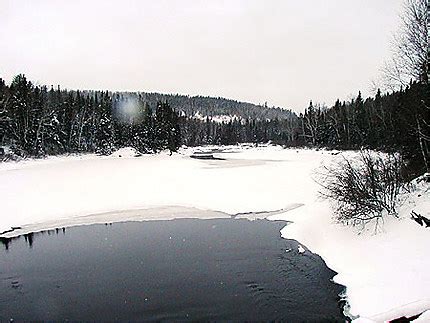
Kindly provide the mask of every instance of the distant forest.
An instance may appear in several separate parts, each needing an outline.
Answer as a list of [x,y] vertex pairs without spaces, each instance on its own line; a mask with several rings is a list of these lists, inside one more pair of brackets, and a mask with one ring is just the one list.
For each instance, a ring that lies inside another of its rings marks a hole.
[[[416,173],[428,170],[430,142],[430,114],[429,89],[427,84],[412,82],[401,90],[383,94],[380,90],[374,97],[364,99],[359,92],[357,97],[347,102],[337,101],[332,107],[310,104],[303,114],[297,115],[289,110],[257,105],[219,98],[143,93],[96,91],[74,91],[35,85],[23,75],[17,75],[9,85],[0,78],[0,135],[2,148],[17,156],[39,156],[81,152],[92,152],[108,154],[120,147],[131,146],[143,153],[154,152],[165,149],[175,151],[182,145],[192,146],[210,144],[235,144],[245,142],[259,143],[271,142],[287,146],[303,146],[351,149],[367,148],[402,152]],[[218,116],[227,116],[223,120]]]
[[[264,120],[268,119],[272,120],[277,119],[289,119],[294,113],[289,110],[272,107],[268,107],[266,103],[263,105],[258,105],[251,103],[241,102],[234,100],[227,99],[219,97],[188,96],[175,94],[148,93],[142,92],[140,96],[142,100],[151,106],[155,106],[159,102],[168,102],[176,111],[185,116],[192,117],[198,114],[211,117],[223,115],[234,116],[244,119],[255,119]],[[126,96],[129,94],[134,95],[134,93],[127,93],[120,93]]]
[[[95,152],[107,155],[119,147],[130,146],[144,153],[153,152],[165,149],[175,151],[182,145],[192,146],[206,144],[235,144],[239,142],[260,142],[275,141],[279,143],[286,143],[292,141],[292,129],[297,123],[297,116],[290,111],[219,98],[201,97],[190,97],[179,95],[167,95],[152,93],[138,93],[99,91],[71,91],[58,88],[35,85],[23,75],[17,75],[9,86],[0,78],[0,137],[3,150],[8,149],[16,156],[39,156],[80,152]],[[225,122],[212,120],[212,116],[228,116]]]
[[384,151],[394,151],[401,152],[404,158],[409,162],[410,170],[415,173],[421,173],[425,171],[430,171],[430,90],[428,84],[423,82],[412,82],[407,86],[399,91],[383,94],[379,89],[374,97],[363,99],[360,92],[357,97],[348,102],[341,102],[337,100],[333,106],[328,108],[310,103],[309,107],[298,117],[303,126],[300,135],[305,141],[305,145],[343,149],[355,149],[366,148]]

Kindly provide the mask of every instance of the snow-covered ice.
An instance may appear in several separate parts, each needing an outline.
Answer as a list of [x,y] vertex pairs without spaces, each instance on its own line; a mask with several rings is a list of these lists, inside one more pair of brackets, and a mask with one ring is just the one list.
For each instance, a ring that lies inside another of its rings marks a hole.
[[[17,226],[31,231],[71,225],[136,220],[167,219],[185,217],[227,217],[234,215],[241,217],[253,216],[292,221],[281,231],[283,237],[298,240],[303,251],[307,249],[322,256],[328,266],[339,273],[333,280],[346,286],[351,314],[360,315],[357,321],[379,321],[394,318],[389,316],[411,310],[411,304],[420,304],[420,312],[430,308],[430,230],[420,226],[408,218],[412,209],[425,216],[430,217],[430,195],[428,183],[417,183],[415,191],[406,199],[401,209],[400,219],[387,219],[381,232],[375,235],[373,230],[359,234],[353,229],[332,222],[330,204],[318,197],[318,185],[315,181],[315,170],[323,163],[329,163],[340,156],[328,151],[285,149],[278,146],[253,147],[244,145],[225,147],[223,152],[214,150],[212,155],[226,160],[199,160],[188,157],[196,151],[220,147],[186,148],[171,156],[167,153],[138,156],[132,149],[123,149],[110,156],[78,155],[0,164],[0,190],[1,202],[0,233]],[[12,236],[23,231],[17,230],[6,235]],[[347,152],[352,157],[355,152]]]
[[[0,232],[19,226],[115,211],[122,211],[170,206],[186,207],[224,212],[233,215],[240,213],[289,209],[310,201],[310,197],[305,194],[306,188],[313,181],[298,170],[292,170],[298,162],[289,160],[288,155],[296,156],[296,151],[286,151],[279,147],[246,149],[235,151],[236,147],[221,155],[227,159],[220,161],[205,161],[188,158],[195,149],[186,149],[177,154],[170,156],[166,153],[136,157],[134,150],[124,149],[106,157],[91,155],[64,157],[54,157],[41,160],[30,160],[17,163],[13,162],[0,164],[0,190],[3,201],[2,206],[3,217],[0,222]],[[312,158],[312,151],[302,152],[303,159],[300,163],[309,163],[311,168],[319,163]],[[285,155],[285,160],[277,160],[279,154]],[[280,189],[271,189],[276,185]],[[122,212],[118,220],[126,213]],[[294,163],[289,167],[285,166],[290,163]],[[288,174],[285,169],[291,169]]]

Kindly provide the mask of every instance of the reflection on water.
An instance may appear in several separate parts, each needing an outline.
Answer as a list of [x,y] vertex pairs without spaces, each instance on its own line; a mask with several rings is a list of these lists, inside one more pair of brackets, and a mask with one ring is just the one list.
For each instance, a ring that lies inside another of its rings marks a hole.
[[328,268],[320,257],[309,252],[299,253],[297,241],[281,239],[279,231],[286,223],[263,220],[254,221],[231,219],[203,220],[182,220],[120,223],[112,225],[95,225],[69,228],[67,232],[64,228],[29,234],[22,237],[0,240],[5,248],[0,253],[0,320],[156,320],[285,320],[290,322],[313,321],[337,322],[345,320],[340,311],[338,294],[344,289],[330,280],[336,274]]
[[[65,234],[66,230],[66,228],[57,228],[54,230],[46,230],[34,233],[30,233],[22,235],[29,248],[32,248],[35,237],[39,235],[43,235],[45,234],[49,235],[54,234],[54,233],[58,235],[61,231],[61,233]],[[11,243],[15,240],[21,239],[21,236],[17,236],[19,237],[14,237],[10,238],[0,237],[0,243],[4,246],[5,250],[9,250],[9,247]]]

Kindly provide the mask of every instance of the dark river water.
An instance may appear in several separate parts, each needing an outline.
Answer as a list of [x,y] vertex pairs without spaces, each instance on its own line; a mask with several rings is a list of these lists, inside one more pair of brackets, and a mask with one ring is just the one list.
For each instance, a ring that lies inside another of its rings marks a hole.
[[229,320],[233,321],[280,320],[291,322],[343,322],[338,296],[343,290],[343,286],[335,284],[331,280],[335,273],[327,267],[320,257],[308,251],[301,253],[297,252],[298,243],[293,240],[285,240],[280,237],[280,229],[287,223],[262,220],[253,221],[232,219],[200,220],[183,219],[179,220],[118,223],[111,225],[95,225],[75,227],[32,234],[10,240],[1,238],[0,253],[0,320],[175,320]]

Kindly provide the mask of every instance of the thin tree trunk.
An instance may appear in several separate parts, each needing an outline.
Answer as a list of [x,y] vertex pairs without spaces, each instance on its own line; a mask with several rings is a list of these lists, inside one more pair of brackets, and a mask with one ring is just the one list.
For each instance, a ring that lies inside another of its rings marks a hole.
[[420,122],[418,116],[416,116],[417,126],[419,141],[421,151],[427,172],[430,172],[428,157],[428,153],[427,146],[422,137],[421,128]]

